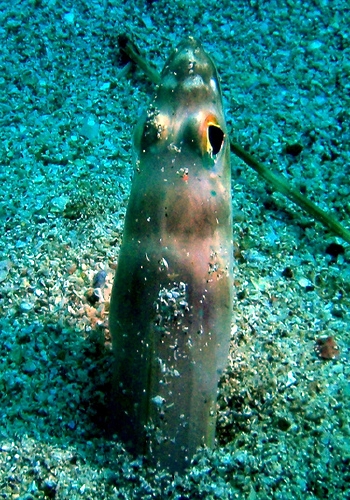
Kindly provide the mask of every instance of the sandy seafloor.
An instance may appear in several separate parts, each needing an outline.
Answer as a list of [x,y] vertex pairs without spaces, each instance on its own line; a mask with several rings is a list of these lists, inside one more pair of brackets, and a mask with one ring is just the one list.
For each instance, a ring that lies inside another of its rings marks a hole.
[[[184,1],[48,0],[0,1],[0,220],[0,498],[5,499],[217,499],[350,499],[350,429],[349,332],[350,248],[281,195],[275,194],[248,166],[232,156],[235,263],[232,346],[228,369],[220,385],[216,451],[200,450],[186,476],[172,477],[128,456],[118,441],[107,438],[104,431],[111,367],[111,345],[108,329],[108,302],[119,250],[132,173],[132,133],[141,109],[147,106],[154,89],[140,70],[125,76],[118,58],[116,38],[122,31],[134,37],[144,54],[160,69],[173,47],[185,36],[196,35],[216,61],[221,78],[227,119],[231,136],[349,228],[350,200],[349,157],[350,61],[349,8],[346,1]],[[333,336],[341,352],[337,359],[323,360],[314,351],[316,338]],[[91,291],[93,276],[102,269],[108,273],[101,300],[91,306],[86,297]],[[326,252],[331,242],[341,244],[338,258]],[[285,151],[297,143],[303,151],[293,156]]]

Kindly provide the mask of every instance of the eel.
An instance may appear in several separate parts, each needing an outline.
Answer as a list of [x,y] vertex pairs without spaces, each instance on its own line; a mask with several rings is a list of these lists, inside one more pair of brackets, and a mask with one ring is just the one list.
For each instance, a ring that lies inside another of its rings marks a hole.
[[156,94],[148,109],[137,125],[134,136],[135,170],[126,216],[122,243],[110,303],[110,327],[114,356],[111,421],[112,430],[121,438],[127,449],[135,455],[146,455],[150,463],[174,473],[183,473],[199,446],[213,447],[215,443],[216,407],[218,381],[227,363],[231,333],[233,270],[230,146],[224,115],[219,80],[215,65],[198,41],[191,37],[179,43],[165,64]]

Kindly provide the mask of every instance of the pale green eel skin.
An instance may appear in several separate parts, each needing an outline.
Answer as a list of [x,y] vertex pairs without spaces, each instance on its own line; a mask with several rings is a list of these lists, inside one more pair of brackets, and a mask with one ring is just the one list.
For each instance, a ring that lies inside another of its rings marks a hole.
[[213,448],[215,441],[217,384],[227,362],[231,332],[233,267],[231,196],[231,180],[229,156],[229,143],[218,76],[214,63],[195,39],[190,38],[180,43],[166,62],[155,98],[137,127],[135,135],[136,167],[125,222],[124,234],[110,304],[110,323],[115,361],[112,397],[113,401],[112,427],[132,453],[145,455],[156,466],[180,473],[185,470],[197,448],[203,445]]

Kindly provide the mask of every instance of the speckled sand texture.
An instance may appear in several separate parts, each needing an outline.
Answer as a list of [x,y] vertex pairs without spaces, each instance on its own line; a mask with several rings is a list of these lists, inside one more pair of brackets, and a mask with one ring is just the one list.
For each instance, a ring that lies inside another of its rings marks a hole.
[[[215,59],[221,76],[226,114],[231,136],[349,228],[350,200],[350,145],[349,120],[350,98],[350,13],[346,0],[238,2],[75,0],[16,0],[0,2],[0,417],[0,499],[236,499],[350,499],[350,393],[349,338],[350,248],[265,184],[244,164],[232,156],[235,258],[235,290],[232,350],[226,375],[220,383],[217,450],[200,450],[187,476],[172,478],[127,455],[119,442],[104,435],[111,367],[111,345],[108,330],[108,306],[112,280],[117,261],[132,172],[132,133],[141,109],[146,107],[154,89],[140,70],[126,75],[118,58],[117,35],[123,31],[133,37],[145,55],[160,69],[171,50],[184,36],[196,35]],[[325,360],[315,350],[317,338],[334,337],[338,358]],[[94,292],[93,278],[100,269],[107,272],[105,284]]]

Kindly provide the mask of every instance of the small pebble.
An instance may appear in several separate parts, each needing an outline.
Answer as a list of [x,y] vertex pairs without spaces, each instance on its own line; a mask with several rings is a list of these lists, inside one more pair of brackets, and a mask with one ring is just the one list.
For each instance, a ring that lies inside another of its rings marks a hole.
[[93,279],[93,284],[91,285],[95,288],[102,288],[104,287],[107,275],[106,271],[102,270],[100,270],[100,271],[96,273]]
[[288,387],[294,384],[297,380],[294,375],[292,371],[289,371],[287,374],[287,378],[286,387]]
[[33,305],[33,304],[26,302],[22,302],[20,305],[20,311],[26,313],[32,310],[34,306]]
[[34,374],[37,368],[37,367],[35,363],[32,361],[30,360],[26,362],[23,367],[23,372],[29,375]]
[[299,279],[298,282],[301,287],[305,288],[313,284],[306,278],[303,277]]
[[317,338],[315,346],[315,351],[319,357],[326,360],[335,359],[339,357],[340,353],[339,349],[333,337],[329,336],[325,338]]
[[67,271],[70,275],[74,274],[74,273],[76,270],[77,269],[77,265],[74,263],[70,265],[69,265],[67,269]]

